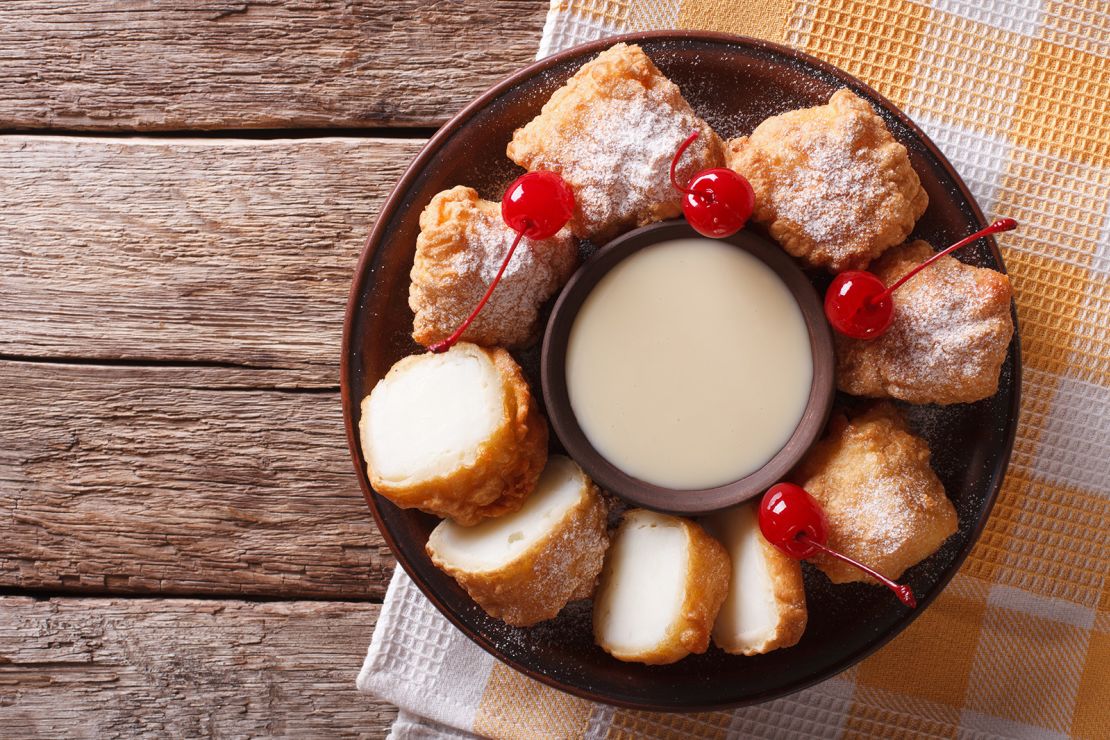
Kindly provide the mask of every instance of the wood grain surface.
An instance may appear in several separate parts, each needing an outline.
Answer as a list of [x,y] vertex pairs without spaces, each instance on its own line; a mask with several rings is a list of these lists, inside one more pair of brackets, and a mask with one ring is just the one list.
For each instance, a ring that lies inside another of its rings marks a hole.
[[4,209],[0,224],[0,354],[20,357],[201,362],[284,369],[301,387],[335,387],[338,383],[338,359],[345,304],[357,257],[383,199],[423,143],[419,140],[359,138],[261,141],[225,139],[94,139],[78,137],[0,136],[0,179]]
[[0,361],[0,478],[0,586],[116,593],[305,596],[357,599],[382,597],[393,563],[364,503],[348,455],[338,392],[302,393],[284,372],[198,367],[109,367]]
[[384,198],[430,132],[483,90],[534,58],[547,0],[355,0],[237,1],[227,0],[5,0],[0,3],[0,694],[0,737],[383,737],[396,711],[353,690],[394,562],[364,506],[347,452],[338,389],[338,355],[345,302],[357,256]]
[[259,128],[437,126],[489,86],[534,58],[548,0],[388,0],[300,0],[296,2],[237,0],[69,0],[65,3],[36,0],[3,0],[0,9],[0,129],[159,130]]
[[0,607],[0,737],[20,738],[383,737],[396,712],[392,707],[357,693],[353,684],[380,607],[370,604],[307,602],[252,603],[230,600],[145,599],[36,599],[3,596]]

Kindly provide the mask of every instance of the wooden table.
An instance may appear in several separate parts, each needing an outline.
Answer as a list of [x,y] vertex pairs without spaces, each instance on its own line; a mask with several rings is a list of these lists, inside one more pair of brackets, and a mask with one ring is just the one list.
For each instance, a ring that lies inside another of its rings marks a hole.
[[428,136],[472,97],[533,57],[548,2],[375,0],[260,2],[220,0],[5,0],[0,5],[0,505],[0,737],[382,736],[395,709],[355,693],[354,684],[394,563],[364,504],[347,453],[338,389],[338,359],[345,300],[358,253],[384,197]]

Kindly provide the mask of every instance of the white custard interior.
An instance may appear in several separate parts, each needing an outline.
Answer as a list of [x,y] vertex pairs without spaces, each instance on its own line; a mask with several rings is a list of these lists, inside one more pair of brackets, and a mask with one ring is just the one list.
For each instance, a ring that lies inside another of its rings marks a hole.
[[689,554],[686,532],[674,518],[644,510],[639,510],[628,513],[608,551],[604,578],[596,595],[595,623],[598,627],[600,641],[617,652],[632,653],[647,651],[664,640],[670,628],[678,620],[684,597]]
[[712,516],[706,523],[707,528],[725,547],[731,559],[731,576],[728,594],[715,622],[713,633],[714,642],[725,649],[736,650],[748,647],[758,649],[774,636],[781,618],[765,557],[755,507],[744,505]]
[[559,525],[586,493],[587,481],[584,474],[576,464],[565,456],[553,455],[549,459],[535,489],[517,512],[484,521],[474,526],[465,527],[448,520],[441,522],[432,533],[430,541],[438,556],[455,566],[473,572],[495,570],[508,564],[527,551]]
[[471,346],[456,346],[446,353],[421,355],[395,366],[374,389],[364,409],[363,446],[369,462],[379,476],[390,481],[422,480],[473,462],[478,448],[502,423],[504,411],[503,389],[498,371],[486,354]]
[[590,443],[614,465],[640,480],[673,489],[698,489],[728,484],[760,468],[784,446],[802,418],[812,383],[812,357],[805,319],[790,290],[770,267],[741,248],[714,239],[679,239],[649,246],[623,260],[599,281],[579,309],[568,340],[566,367],[568,393],[575,416]]

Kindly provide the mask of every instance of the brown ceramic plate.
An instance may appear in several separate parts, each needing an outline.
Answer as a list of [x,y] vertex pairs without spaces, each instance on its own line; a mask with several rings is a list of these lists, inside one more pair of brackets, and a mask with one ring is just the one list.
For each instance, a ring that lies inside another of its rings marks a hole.
[[[359,261],[348,304],[341,362],[342,396],[349,443],[363,492],[382,533],[405,570],[443,614],[474,641],[507,664],[543,682],[593,700],[653,710],[698,710],[729,707],[768,700],[807,686],[842,671],[889,641],[921,613],[956,572],[980,533],[1002,481],[1012,446],[1019,400],[1020,356],[1016,336],[1003,369],[997,395],[976,404],[947,407],[906,407],[913,427],[929,441],[935,467],[958,511],[961,529],[938,553],[905,575],[922,600],[917,611],[907,611],[884,590],[863,585],[829,586],[821,574],[806,568],[806,586],[810,609],[809,627],[798,646],[752,658],[729,656],[714,649],[666,667],[620,663],[593,645],[588,603],[571,604],[558,618],[529,629],[512,628],[484,614],[451,578],[436,569],[424,553],[424,542],[437,520],[418,512],[399,509],[371,491],[357,437],[357,414],[360,401],[397,359],[420,350],[410,339],[412,316],[406,302],[420,211],[437,191],[465,183],[495,202],[518,171],[503,155],[513,131],[536,115],[547,97],[589,58],[618,40],[637,42],[681,89],[694,107],[725,138],[749,133],[762,119],[787,110],[825,103],[834,90],[847,86],[880,110],[895,137],[906,146],[931,202],[912,236],[945,245],[985,225],[984,218],[961,179],[931,141],[903,114],[871,88],[830,65],[781,46],[753,39],[706,33],[658,32],[632,35],[577,47],[525,68],[478,98],[437,133],[409,168],[386,203]],[[963,260],[1002,269],[1001,257],[994,243],[965,250]],[[539,396],[538,347],[517,355]]]

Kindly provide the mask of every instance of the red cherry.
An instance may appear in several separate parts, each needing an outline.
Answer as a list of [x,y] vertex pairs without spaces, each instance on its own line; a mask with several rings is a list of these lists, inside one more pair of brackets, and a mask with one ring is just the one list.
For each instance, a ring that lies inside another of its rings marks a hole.
[[700,134],[695,131],[680,146],[672,159],[670,170],[671,182],[676,189],[683,193],[682,206],[684,214],[690,225],[702,235],[713,238],[724,238],[736,233],[746,224],[754,208],[754,192],[748,180],[729,168],[713,168],[704,170],[694,175],[685,188],[679,184],[676,177],[677,163],[690,145]]
[[893,320],[893,300],[888,296],[878,299],[886,290],[885,284],[874,274],[866,271],[847,271],[835,276],[825,295],[825,313],[830,324],[840,333],[856,339],[869,339],[880,335],[888,329]]
[[505,223],[517,233],[496,275],[473,311],[449,337],[428,347],[432,353],[442,353],[457,343],[488,301],[502,277],[522,238],[526,236],[532,239],[545,239],[553,236],[567,224],[573,214],[575,206],[573,191],[557,173],[546,171],[534,171],[520,176],[506,190],[502,199],[502,217]]
[[828,523],[823,511],[814,499],[802,487],[789,483],[780,483],[767,490],[761,502],[759,516],[759,525],[764,538],[793,558],[800,559],[815,556],[819,551],[812,542],[827,542]]
[[575,202],[572,190],[558,174],[548,171],[534,171],[520,176],[506,190],[502,200],[502,218],[514,231],[521,232],[530,239],[545,239],[553,236],[567,224],[574,212]]
[[801,487],[790,483],[779,483],[769,489],[764,495],[759,508],[759,526],[764,538],[781,551],[794,559],[809,559],[822,553],[854,566],[887,586],[907,606],[915,609],[917,601],[910,586],[895,583],[871,568],[827,547],[828,524],[824,513],[819,504]]
[[942,257],[984,236],[1014,229],[1018,225],[1014,219],[1003,218],[948,247],[917,266],[889,287],[885,286],[877,276],[868,271],[847,271],[836,276],[827,290],[824,304],[826,317],[835,330],[847,336],[858,339],[872,339],[882,335],[892,323],[894,309],[891,294],[918,273]]

